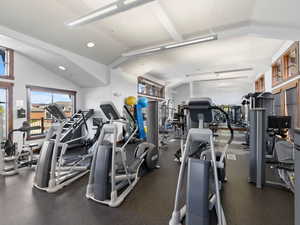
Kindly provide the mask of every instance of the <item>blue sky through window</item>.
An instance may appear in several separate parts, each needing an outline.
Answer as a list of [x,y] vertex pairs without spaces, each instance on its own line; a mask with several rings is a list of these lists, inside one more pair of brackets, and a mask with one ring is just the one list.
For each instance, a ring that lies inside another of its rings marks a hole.
[[45,92],[32,91],[31,94],[31,103],[36,104],[50,104],[52,102],[52,98],[51,93]]
[[53,96],[53,100],[54,104],[56,102],[71,102],[72,100],[70,96],[66,94],[60,94],[54,93]]
[[34,104],[48,104],[52,103],[52,99],[53,97],[53,102],[71,102],[71,98],[69,95],[63,94],[54,93],[46,92],[35,91],[31,91],[31,103]]
[[5,52],[4,51],[0,49],[0,75],[4,75],[5,73],[5,62],[4,64],[5,58]]

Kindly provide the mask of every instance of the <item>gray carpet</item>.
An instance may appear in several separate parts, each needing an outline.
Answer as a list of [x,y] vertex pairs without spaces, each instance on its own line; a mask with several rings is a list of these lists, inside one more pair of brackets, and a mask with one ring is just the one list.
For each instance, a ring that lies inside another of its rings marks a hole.
[[[0,177],[0,225],[120,225],[167,225],[172,209],[179,165],[173,161],[173,155],[178,148],[178,142],[171,142],[167,151],[162,151],[161,160],[161,168],[143,177],[136,187],[133,191],[119,208],[110,208],[106,206],[98,204],[85,198],[85,192],[88,176],[83,178],[55,194],[49,194],[32,188],[33,175],[33,171],[23,171],[19,176],[7,177],[6,178]],[[288,192],[271,188],[266,188],[262,190],[258,190],[252,185],[247,183],[247,154],[237,154],[237,160],[228,160],[228,180],[223,191],[224,207],[227,219],[229,225],[293,225],[293,195]],[[235,153],[235,149],[231,149],[231,153]],[[242,151],[239,147],[238,151]]]

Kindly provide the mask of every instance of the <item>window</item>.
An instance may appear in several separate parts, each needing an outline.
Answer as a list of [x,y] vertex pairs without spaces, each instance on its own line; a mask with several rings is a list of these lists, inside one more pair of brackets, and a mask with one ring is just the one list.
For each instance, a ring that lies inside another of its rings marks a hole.
[[289,129],[289,136],[292,140],[293,139],[294,131],[294,129],[299,127],[300,123],[300,118],[299,114],[300,106],[300,90],[299,83],[300,85],[300,80],[296,80],[296,81],[289,82],[289,83],[274,91],[273,90],[274,98],[274,103],[275,115],[291,116],[291,129]]
[[12,104],[12,89],[13,85],[12,83],[0,82],[0,136],[5,139],[7,136],[9,131],[11,131],[13,127],[13,123]]
[[298,75],[299,71],[298,55],[299,47],[298,42],[295,42],[289,49],[283,57],[284,59],[284,74],[286,79],[287,79],[296,75]]
[[272,66],[272,83],[274,87],[276,85],[283,81],[282,65],[282,61],[280,57]]
[[274,109],[275,115],[279,115],[277,116],[281,115],[281,92],[274,94]]
[[255,91],[258,92],[264,92],[265,88],[265,83],[264,74],[262,74],[255,82]]
[[286,114],[289,116],[291,116],[291,128],[289,131],[290,134],[293,139],[294,131],[294,130],[297,126],[298,116],[297,110],[297,87],[292,87],[294,88],[287,89],[286,92]]
[[31,131],[29,135],[31,138],[36,137],[43,136],[47,130],[51,127],[53,120],[52,116],[45,109],[46,106],[50,104],[55,103],[62,107],[64,112],[67,117],[71,117],[75,111],[76,105],[76,91],[57,90],[59,89],[46,88],[31,86],[27,86],[27,105],[28,119],[30,122],[31,126],[41,126],[41,129]]
[[0,48],[0,78],[7,79],[14,79],[13,74],[13,52],[12,50],[1,47]]

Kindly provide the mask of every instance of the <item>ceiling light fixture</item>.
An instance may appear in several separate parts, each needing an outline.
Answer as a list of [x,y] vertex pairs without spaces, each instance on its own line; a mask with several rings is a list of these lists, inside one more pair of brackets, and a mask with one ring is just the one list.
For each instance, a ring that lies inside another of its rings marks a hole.
[[250,67],[245,67],[247,68],[242,68],[227,70],[217,71],[213,72],[217,74],[229,73],[242,72],[251,71],[254,69]]
[[196,44],[200,43],[205,42],[216,40],[217,40],[217,35],[215,34],[213,35],[212,35],[204,37],[199,38],[186,41],[181,42],[168,45],[165,46],[166,49],[168,49],[180,47]]
[[206,36],[180,42],[172,44],[160,45],[162,46],[151,48],[138,50],[132,51],[125,53],[122,54],[122,56],[127,57],[133,56],[142,55],[149,53],[152,53],[169,49],[182,47],[190,45],[197,44],[210,41],[217,40],[217,35],[215,34],[207,36]]
[[59,69],[63,71],[66,71],[66,67],[62,66],[58,66]]
[[95,43],[93,42],[89,42],[86,44],[88,48],[91,48],[95,46]]
[[222,78],[218,78],[208,79],[196,80],[199,81],[206,81],[204,82],[213,81],[228,80],[232,80],[237,79],[247,78],[248,77],[247,75],[243,75],[243,76],[230,77]]
[[85,15],[66,23],[67,26],[72,27],[78,26],[86,24],[103,19],[110,16],[120,13],[145,4],[156,0],[120,0],[113,3],[93,11]]
[[122,54],[122,56],[127,57],[133,56],[142,55],[155,52],[160,51],[163,49],[160,47],[156,47],[158,48],[154,48],[146,49],[138,50]]
[[123,3],[124,4],[126,5],[131,4],[134,2],[138,1],[136,0],[124,0]]
[[202,75],[209,75],[207,74],[213,75],[213,74],[217,76],[217,77],[221,74],[229,73],[233,73],[242,72],[251,71],[254,69],[251,67],[244,67],[246,68],[241,68],[225,70],[215,71],[199,72],[188,74],[187,73],[186,77],[190,77]]

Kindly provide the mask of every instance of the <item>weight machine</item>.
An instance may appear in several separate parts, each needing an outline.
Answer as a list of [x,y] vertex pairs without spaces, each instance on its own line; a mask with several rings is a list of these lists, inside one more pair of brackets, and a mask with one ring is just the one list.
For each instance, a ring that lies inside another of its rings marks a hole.
[[[251,130],[250,131],[250,157],[249,176],[248,181],[255,184],[257,188],[262,188],[266,185],[288,189],[294,192],[295,186],[294,161],[294,148],[293,144],[283,139],[284,132],[291,127],[291,116],[270,116],[266,117],[266,109],[260,108],[255,108],[250,111]],[[266,175],[266,167],[268,164],[272,166],[270,168],[277,170],[278,175],[282,182],[267,180]],[[271,136],[272,142],[269,146],[265,137],[270,136],[269,133],[273,133]],[[268,146],[272,151],[272,155],[267,155],[267,150]],[[266,133],[266,129],[270,132]]]
[[[20,169],[27,168],[31,168],[36,165],[38,156],[33,154],[33,148],[39,145],[34,143],[28,144],[25,143],[26,136],[29,132],[33,130],[39,129],[42,127],[38,126],[31,127],[29,123],[25,121],[20,128],[12,130],[8,134],[7,140],[1,145],[0,156],[0,175],[7,176],[18,174],[20,171]],[[14,143],[12,134],[22,132],[22,144],[18,143]],[[2,146],[3,145],[3,149]]]

